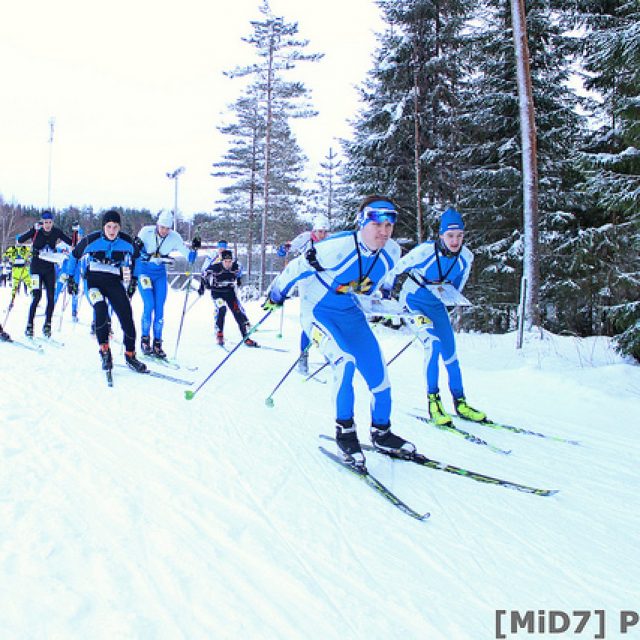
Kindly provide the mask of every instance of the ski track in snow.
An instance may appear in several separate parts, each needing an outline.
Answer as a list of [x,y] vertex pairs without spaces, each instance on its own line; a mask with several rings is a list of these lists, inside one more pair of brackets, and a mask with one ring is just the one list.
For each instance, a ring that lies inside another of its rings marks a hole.
[[[498,421],[582,442],[579,447],[459,421],[460,427],[513,454],[502,456],[412,418],[407,413],[426,407],[421,346],[414,343],[389,369],[394,405],[393,428],[433,459],[561,493],[548,498],[529,495],[368,453],[368,469],[410,506],[433,514],[425,524],[409,519],[352,475],[318,453],[319,433],[333,434],[332,385],[307,385],[295,370],[274,396],[275,407],[265,408],[264,399],[295,358],[298,347],[297,300],[287,302],[282,340],[275,335],[273,318],[254,336],[261,343],[290,348],[288,353],[240,348],[190,402],[183,399],[186,387],[115,368],[113,389],[107,388],[90,325],[89,305],[80,305],[81,323],[71,325],[68,308],[60,335],[65,348],[46,347],[45,356],[0,344],[1,423],[0,442],[0,629],[6,638],[337,638],[482,639],[495,637],[495,609],[608,609],[610,615],[628,606],[639,565],[634,532],[638,530],[637,436],[629,417],[638,414],[640,374],[612,352],[607,341],[528,336],[523,351],[513,349],[513,336],[458,335],[458,349],[469,400]],[[198,371],[154,369],[199,383],[227,354],[213,345],[213,307],[208,295],[186,318],[178,358],[200,367]],[[165,350],[172,356],[183,296],[170,291],[165,322]],[[368,441],[368,392],[356,376],[356,420],[361,441]],[[408,334],[375,327],[387,360],[408,342]],[[19,340],[29,300],[20,296],[5,328]],[[241,338],[230,315],[224,331],[230,348]],[[264,314],[256,303],[245,305],[254,322]],[[113,344],[114,362],[124,362],[121,345]],[[8,301],[7,289],[0,291],[0,310]],[[135,319],[139,322],[141,303],[135,297]]]

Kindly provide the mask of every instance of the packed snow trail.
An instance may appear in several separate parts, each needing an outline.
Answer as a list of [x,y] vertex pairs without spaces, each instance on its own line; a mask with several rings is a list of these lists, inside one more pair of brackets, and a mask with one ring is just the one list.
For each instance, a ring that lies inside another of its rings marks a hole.
[[[317,452],[318,432],[333,436],[332,386],[307,383],[295,370],[274,396],[274,408],[266,408],[263,401],[298,353],[297,300],[286,303],[283,339],[276,338],[279,318],[254,335],[260,343],[290,350],[286,353],[241,347],[191,402],[184,401],[183,386],[118,369],[112,390],[105,383],[86,305],[81,305],[81,325],[64,320],[58,338],[66,346],[39,354],[0,343],[0,629],[6,638],[259,638],[384,638],[481,640],[495,637],[495,610],[604,608],[611,616],[629,605],[640,568],[635,533],[639,528],[637,462],[640,446],[631,416],[639,414],[640,370],[617,357],[604,339],[577,340],[546,335],[542,341],[529,336],[522,351],[513,349],[514,336],[458,335],[458,349],[470,401],[495,420],[580,441],[580,447],[465,423],[465,429],[513,453],[504,457],[412,419],[406,413],[426,405],[421,347],[414,344],[389,367],[394,405],[392,426],[427,456],[491,475],[561,492],[549,498],[523,494],[367,453],[369,471],[411,506],[432,514],[426,523],[409,518]],[[183,375],[198,384],[226,354],[214,344],[212,304],[206,299],[186,315],[179,357],[200,369]],[[170,291],[165,322],[165,343],[172,352],[183,297]],[[358,376],[356,418],[361,441],[368,442],[368,393]],[[375,329],[387,359],[408,342],[406,333]],[[20,296],[6,329],[20,340],[28,300]],[[255,302],[247,308],[254,322],[264,313]],[[240,338],[231,322],[226,337],[231,346]],[[119,346],[113,345],[114,362],[124,362]],[[0,310],[6,306],[6,290],[0,290]],[[135,297],[135,318],[139,322],[140,300]],[[311,362],[323,361],[312,348]]]

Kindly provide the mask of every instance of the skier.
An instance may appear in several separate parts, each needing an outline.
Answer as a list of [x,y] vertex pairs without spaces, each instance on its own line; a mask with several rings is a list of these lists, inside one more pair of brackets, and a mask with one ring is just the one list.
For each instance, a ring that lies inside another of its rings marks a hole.
[[22,283],[26,293],[31,294],[32,288],[32,282],[29,273],[29,264],[31,256],[31,248],[27,246],[20,246],[16,245],[8,248],[4,254],[11,264],[11,269],[12,289],[9,310],[13,307],[14,301],[16,296],[19,291],[20,285]]
[[41,217],[41,222],[37,223],[27,231],[17,237],[17,243],[24,243],[31,240],[33,256],[31,261],[30,270],[32,282],[32,302],[29,310],[27,324],[25,331],[26,337],[33,337],[34,333],[33,325],[37,307],[41,299],[43,287],[46,291],[47,301],[43,331],[45,337],[51,337],[51,324],[55,304],[54,300],[56,279],[55,264],[60,264],[62,256],[56,252],[56,246],[59,241],[64,242],[69,248],[72,241],[60,228],[54,226],[53,215],[50,211],[45,211]]
[[259,347],[258,343],[247,336],[250,324],[245,311],[238,298],[236,287],[241,285],[241,267],[233,258],[232,252],[228,250],[223,250],[220,255],[221,261],[211,263],[202,273],[202,279],[198,291],[199,295],[203,295],[205,287],[210,289],[216,312],[215,322],[217,331],[216,338],[218,344],[224,346],[224,323],[227,307],[231,310],[244,340],[245,345],[251,347]]
[[216,253],[213,255],[208,255],[205,259],[202,266],[202,270],[203,272],[211,265],[220,263],[222,259],[222,252],[228,250],[228,242],[225,240],[218,240],[216,247]]
[[[312,222],[312,230],[303,232],[294,238],[294,240],[284,245],[285,255],[290,255],[292,258],[315,251],[314,247],[316,243],[326,239],[329,233],[329,224],[326,216],[320,214],[315,216]],[[305,375],[309,374],[308,361],[308,347],[311,341],[303,329],[300,338],[300,356],[298,362],[298,370]],[[299,285],[300,290],[304,287],[304,280]]]
[[78,261],[87,255],[86,282],[89,299],[95,311],[96,334],[103,370],[112,369],[112,356],[109,344],[109,336],[110,326],[107,302],[111,305],[120,322],[124,335],[125,361],[130,368],[140,373],[147,373],[147,366],[136,358],[135,348],[136,334],[130,299],[136,291],[137,281],[135,275],[131,277],[126,289],[122,283],[128,269],[134,271],[138,251],[129,235],[121,232],[121,216],[117,211],[109,210],[102,217],[102,231],[93,232],[84,237],[73,250],[66,269],[68,292],[73,295],[78,293],[78,285],[73,275]]
[[453,331],[446,306],[440,298],[437,285],[450,284],[460,293],[467,282],[473,262],[473,254],[464,244],[464,224],[461,213],[450,207],[442,214],[439,224],[439,237],[434,241],[427,241],[417,246],[402,258],[390,273],[383,286],[387,290],[392,289],[396,276],[406,272],[410,273],[400,292],[400,301],[411,311],[429,318],[433,324],[423,324],[416,333],[423,344],[428,398],[428,408],[431,419],[438,425],[452,425],[452,417],[443,409],[438,382],[440,357],[444,363],[448,373],[449,387],[457,414],[462,417],[474,421],[483,421],[487,414],[470,406],[466,401]]
[[[188,249],[180,235],[173,228],[173,213],[163,210],[158,216],[156,224],[142,227],[135,242],[140,250],[140,257],[136,262],[135,275],[138,279],[139,289],[144,305],[141,323],[141,349],[144,355],[164,359],[168,356],[162,348],[162,336],[164,320],[164,309],[168,288],[166,265],[173,261],[169,254],[173,251],[179,251],[188,261],[190,271],[196,258],[196,250]],[[150,336],[153,327],[153,346]]]
[[362,201],[358,210],[356,231],[338,233],[317,244],[313,256],[301,255],[290,263],[272,284],[263,307],[270,311],[282,305],[294,285],[304,279],[308,279],[301,293],[301,325],[330,363],[333,371],[336,406],[336,440],[344,461],[359,468],[364,468],[365,462],[354,422],[354,393],[353,380],[356,369],[361,373],[372,394],[370,436],[375,447],[408,455],[415,451],[416,446],[390,431],[391,392],[385,363],[378,343],[357,300],[356,295],[370,296],[400,257],[400,247],[391,237],[397,215],[393,202],[387,197],[372,195]]
[[[65,280],[66,268],[69,256],[67,256],[60,269],[60,275],[57,281],[54,299],[56,305],[59,296],[65,284]],[[77,221],[72,226],[72,248],[76,246],[80,240],[84,237],[84,230]],[[72,296],[72,322],[78,322],[78,316],[79,294],[77,293]],[[75,282],[79,283],[81,278],[81,265],[78,261],[73,275]]]

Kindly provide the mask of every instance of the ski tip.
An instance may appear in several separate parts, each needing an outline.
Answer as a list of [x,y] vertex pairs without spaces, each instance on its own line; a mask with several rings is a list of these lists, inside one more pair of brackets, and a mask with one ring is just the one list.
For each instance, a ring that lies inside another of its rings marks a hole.
[[272,397],[269,397],[265,399],[265,405],[270,408],[273,408],[274,406],[274,401]]
[[191,400],[194,398],[195,394],[195,392],[191,390],[186,390],[184,393],[184,395],[186,400]]

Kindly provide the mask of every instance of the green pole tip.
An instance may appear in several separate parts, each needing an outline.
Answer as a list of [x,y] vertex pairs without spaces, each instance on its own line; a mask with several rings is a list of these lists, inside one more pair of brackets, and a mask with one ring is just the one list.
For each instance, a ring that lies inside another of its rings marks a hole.
[[270,408],[274,406],[274,401],[272,397],[269,397],[265,399],[265,405]]
[[192,400],[195,394],[194,391],[188,390],[186,391],[185,392],[185,399],[187,400]]

